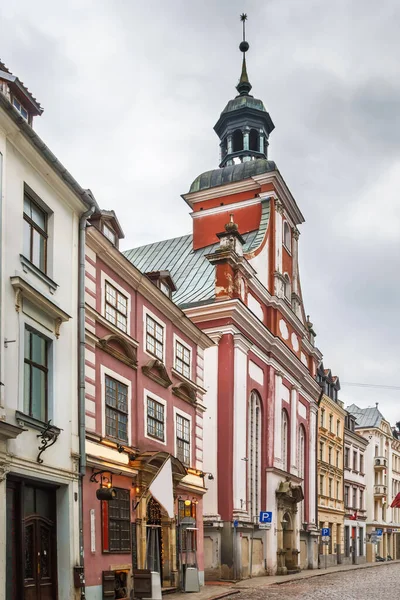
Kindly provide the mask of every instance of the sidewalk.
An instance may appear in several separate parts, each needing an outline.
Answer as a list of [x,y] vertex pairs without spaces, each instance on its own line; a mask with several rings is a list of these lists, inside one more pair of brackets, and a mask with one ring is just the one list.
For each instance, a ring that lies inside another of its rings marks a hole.
[[347,565],[331,567],[326,569],[304,570],[297,574],[284,576],[274,576],[256,577],[235,583],[228,582],[226,583],[207,585],[202,588],[200,592],[187,594],[183,593],[178,593],[165,596],[167,600],[216,600],[238,594],[246,589],[272,586],[314,577],[319,577],[330,574],[368,568],[378,568],[384,565],[399,564],[400,560],[395,561],[372,563],[366,563],[362,565]]

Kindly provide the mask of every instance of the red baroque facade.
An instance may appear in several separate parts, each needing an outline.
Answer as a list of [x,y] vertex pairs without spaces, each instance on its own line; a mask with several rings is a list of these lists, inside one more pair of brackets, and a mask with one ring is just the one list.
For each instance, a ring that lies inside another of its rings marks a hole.
[[[152,273],[147,277],[132,265],[118,249],[118,238],[123,235],[113,212],[104,211],[93,217],[86,238],[86,451],[87,469],[84,481],[84,525],[86,592],[91,599],[103,598],[103,591],[114,589],[128,596],[132,585],[132,570],[149,565],[148,540],[151,530],[155,530],[159,545],[163,588],[178,586],[180,562],[178,539],[179,524],[184,515],[196,518],[197,531],[191,543],[196,546],[200,576],[203,570],[202,500],[205,489],[203,467],[203,351],[214,343],[192,323],[170,299],[174,284],[168,273]],[[172,460],[176,519],[170,519],[148,492],[150,482],[169,455]],[[116,489],[117,498],[109,502],[98,500],[95,492],[102,486]]]

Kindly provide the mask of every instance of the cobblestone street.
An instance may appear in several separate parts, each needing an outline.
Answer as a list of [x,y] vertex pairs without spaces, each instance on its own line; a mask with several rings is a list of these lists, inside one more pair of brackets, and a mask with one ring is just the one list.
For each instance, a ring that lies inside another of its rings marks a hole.
[[324,576],[312,578],[285,584],[251,589],[243,589],[239,597],[244,600],[290,600],[294,599],[299,600],[376,600],[381,599],[400,600],[400,571],[399,564],[388,564],[378,568],[363,569],[347,572],[340,572]]

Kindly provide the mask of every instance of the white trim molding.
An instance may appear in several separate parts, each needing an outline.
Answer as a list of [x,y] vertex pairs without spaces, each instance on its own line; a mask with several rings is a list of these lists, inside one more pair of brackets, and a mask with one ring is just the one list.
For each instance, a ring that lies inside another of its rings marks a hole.
[[[144,388],[143,392],[144,392],[143,406],[144,408],[144,437],[165,446],[167,445],[167,401],[161,397],[155,394],[148,389]],[[152,436],[148,435],[147,430],[147,399],[149,398],[153,400],[164,406],[164,441]]]
[[100,365],[100,378],[101,400],[101,427],[102,437],[106,438],[105,399],[105,376],[107,375],[119,382],[127,386],[128,390],[128,396],[127,400],[128,406],[128,440],[127,445],[131,447],[131,441],[132,437],[131,433],[132,425],[131,427],[132,418],[132,382],[115,371],[103,365]]

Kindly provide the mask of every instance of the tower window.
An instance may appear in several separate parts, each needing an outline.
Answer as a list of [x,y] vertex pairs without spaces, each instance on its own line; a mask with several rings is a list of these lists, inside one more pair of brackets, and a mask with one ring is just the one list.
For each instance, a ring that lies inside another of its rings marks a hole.
[[233,148],[233,152],[237,152],[243,150],[244,146],[243,145],[243,134],[241,130],[235,130],[232,137]]
[[249,149],[255,151],[259,151],[258,134],[257,130],[253,129],[250,130],[249,139]]
[[287,222],[286,221],[284,222],[283,237],[284,245],[288,251],[291,251],[291,233],[290,228]]
[[285,274],[284,277],[284,295],[286,299],[290,301],[291,297],[291,283],[288,274]]

